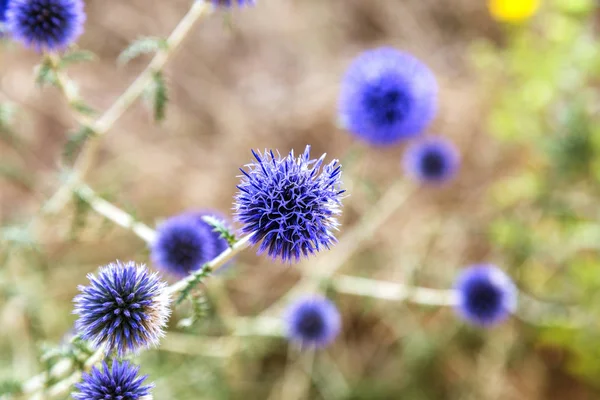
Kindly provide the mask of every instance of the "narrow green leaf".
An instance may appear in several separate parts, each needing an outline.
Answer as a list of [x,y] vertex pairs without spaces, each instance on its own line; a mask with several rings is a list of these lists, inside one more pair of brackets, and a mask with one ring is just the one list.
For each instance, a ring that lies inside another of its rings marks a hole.
[[117,62],[122,65],[126,64],[133,59],[141,55],[146,54],[154,53],[160,50],[166,50],[168,47],[167,41],[163,38],[151,37],[144,37],[139,39],[138,39],[132,43],[119,55]]
[[168,101],[168,96],[166,83],[162,71],[156,71],[153,75],[152,82],[149,87],[146,94],[150,100],[152,104],[154,119],[157,122],[164,120],[166,116],[166,109]]
[[204,264],[200,269],[193,273],[192,278],[180,292],[180,294],[175,303],[175,305],[179,305],[187,298],[191,295],[191,291],[198,285],[203,282],[205,278],[209,276],[212,272],[212,268],[210,268],[208,264]]
[[230,247],[234,245],[237,239],[232,231],[226,226],[224,221],[209,215],[201,217],[204,221],[213,227],[213,230],[219,233],[221,238],[225,239]]
[[78,112],[83,115],[92,116],[98,115],[97,111],[90,106],[82,100],[78,98],[78,100],[71,102],[71,107]]
[[58,69],[62,69],[76,63],[93,61],[96,59],[96,55],[92,52],[87,50],[75,50],[64,55],[60,60],[58,65]]

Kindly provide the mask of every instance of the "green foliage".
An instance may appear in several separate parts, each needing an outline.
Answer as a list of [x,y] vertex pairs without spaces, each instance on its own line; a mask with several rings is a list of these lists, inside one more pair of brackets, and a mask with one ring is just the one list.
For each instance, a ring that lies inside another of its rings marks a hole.
[[[507,45],[501,49],[489,43],[478,43],[474,50],[474,60],[495,99],[489,119],[489,131],[515,152],[511,175],[493,184],[491,193],[492,204],[502,210],[490,225],[489,236],[524,291],[546,301],[549,312],[544,318],[548,326],[537,331],[539,343],[564,348],[572,355],[568,366],[571,371],[596,383],[600,377],[600,360],[594,341],[600,332],[595,321],[600,314],[598,293],[600,289],[600,224],[597,213],[597,200],[600,190],[600,118],[596,111],[598,96],[592,89],[600,77],[600,52],[593,28],[592,3],[588,0],[570,2],[557,0],[549,4],[534,26],[510,30]],[[562,313],[558,309],[567,309],[574,312]]]
[[94,109],[84,101],[80,99],[77,99],[77,100],[70,103],[71,106],[74,110],[83,115],[89,116],[93,116],[97,115],[97,111]]
[[144,54],[149,54],[168,49],[168,44],[166,40],[162,38],[154,37],[143,37],[136,40],[132,43],[119,55],[117,62],[122,65],[126,64],[132,60]]
[[206,296],[202,293],[191,293],[188,297],[190,301],[191,307],[191,315],[188,317],[180,320],[177,325],[180,328],[188,328],[192,326],[197,322],[205,318],[208,314],[210,310],[210,305]]
[[154,120],[158,122],[164,120],[166,116],[166,109],[169,98],[168,99],[167,86],[162,71],[157,71],[153,73],[151,82],[145,91],[145,96],[151,103],[153,112]]
[[212,269],[208,264],[204,264],[199,270],[194,272],[184,288],[181,290],[179,295],[175,303],[175,307],[176,306],[182,303],[185,299],[190,297],[194,289],[200,284],[204,281],[204,279],[211,275]]
[[13,396],[22,394],[22,384],[17,380],[13,380],[8,379],[0,381],[0,399],[7,395]]
[[234,233],[226,226],[224,221],[209,215],[201,217],[203,220],[214,228],[214,231],[218,232],[221,238],[225,239],[230,247],[234,245],[237,240]]
[[92,52],[87,50],[74,50],[69,52],[62,56],[58,64],[58,69],[63,69],[77,63],[94,61],[96,59],[96,55]]

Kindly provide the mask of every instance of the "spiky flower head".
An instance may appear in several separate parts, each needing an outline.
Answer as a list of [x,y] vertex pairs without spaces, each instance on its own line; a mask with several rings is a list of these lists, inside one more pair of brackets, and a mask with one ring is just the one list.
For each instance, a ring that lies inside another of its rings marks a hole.
[[195,211],[185,213],[169,218],[159,225],[157,231],[157,238],[151,246],[151,257],[154,264],[161,270],[178,278],[182,278],[199,269],[207,262],[213,259],[228,247],[227,243],[211,225],[204,221],[203,217],[210,214],[205,212]]
[[340,331],[341,325],[341,317],[334,303],[327,299],[319,296],[301,298],[289,306],[286,312],[285,321],[288,339],[298,343],[303,347],[309,347],[322,348],[328,345],[336,338]]
[[458,298],[456,308],[458,314],[467,321],[476,325],[487,327],[500,323],[516,310],[517,300],[517,290],[511,279],[501,270],[493,265],[485,264],[479,264],[466,268],[459,276],[455,287]]
[[387,146],[421,134],[434,118],[437,110],[437,95],[438,89],[435,77],[427,66],[411,55],[388,47],[383,47],[363,52],[351,63],[342,80],[338,106],[339,118],[343,127],[364,141],[373,145]]
[[83,27],[86,17],[84,10],[84,4],[82,0],[10,0],[7,11],[7,29],[15,39],[22,42],[25,46],[32,47],[38,50],[45,50],[50,51],[61,50],[74,43],[83,31]]
[[452,179],[455,175],[458,169],[460,161],[458,152],[453,143],[446,139],[439,137],[428,137],[424,139],[416,141],[408,147],[403,157],[403,166],[406,173],[415,180],[425,183],[442,183]]
[[164,330],[170,311],[169,306],[170,300],[164,282],[160,280],[157,273],[151,273],[142,265],[138,265],[133,262],[123,263],[117,261],[100,268],[97,277],[89,273],[90,286],[79,286],[80,293],[74,298],[75,306],[74,313],[80,315],[75,326],[82,338],[91,341],[96,348],[103,344],[108,351],[116,351],[119,356],[158,344],[159,340],[164,334]]
[[269,256],[274,259],[279,258],[283,261],[297,261],[303,256],[307,256],[325,248],[329,249],[336,241],[333,232],[338,226],[337,217],[340,213],[341,199],[344,190],[340,190],[341,178],[341,167],[336,159],[323,166],[324,154],[318,159],[310,159],[310,146],[306,146],[305,152],[296,158],[292,150],[285,158],[268,151],[263,154],[252,151],[256,161],[246,165],[248,170],[241,169],[242,174],[234,207],[236,220],[243,224],[242,233],[251,234],[250,240],[252,244],[261,243],[257,254],[267,251]]
[[84,373],[81,382],[75,385],[78,392],[73,394],[74,400],[105,400],[109,399],[130,400],[137,400],[149,395],[153,385],[143,385],[143,382],[147,379],[147,375],[138,376],[139,367],[131,364],[127,361],[122,362],[114,361],[110,370],[106,362],[102,362],[102,368],[93,367],[90,373]]
[[233,6],[236,5],[240,7],[249,6],[251,6],[255,4],[255,0],[211,0],[214,6],[218,8],[223,7],[228,8]]

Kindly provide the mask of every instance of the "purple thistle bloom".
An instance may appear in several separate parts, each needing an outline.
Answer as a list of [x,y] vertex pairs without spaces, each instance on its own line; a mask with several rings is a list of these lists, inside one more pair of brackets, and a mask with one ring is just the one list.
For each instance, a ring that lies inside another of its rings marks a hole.
[[6,20],[6,12],[8,5],[8,1],[10,0],[0,0],[0,36],[2,31],[2,26],[3,24]]
[[453,178],[457,172],[460,162],[459,154],[453,143],[446,139],[439,137],[429,137],[414,143],[408,147],[403,157],[403,166],[406,173],[414,179],[421,182],[428,183],[443,183]]
[[95,365],[92,369],[90,373],[84,373],[81,382],[74,385],[79,392],[72,395],[75,400],[104,400],[108,399],[131,400],[136,400],[149,395],[153,385],[142,385],[148,375],[138,376],[139,367],[132,365],[127,361],[121,363],[114,361],[110,370],[106,362],[102,362],[102,369],[98,369]]
[[243,174],[235,200],[235,219],[243,224],[242,230],[243,234],[251,234],[250,240],[253,245],[261,242],[258,254],[268,251],[268,255],[274,259],[279,258],[283,261],[298,261],[303,256],[315,253],[323,247],[329,249],[331,245],[337,242],[332,231],[338,228],[337,217],[340,213],[341,200],[344,190],[340,190],[341,176],[341,167],[336,159],[322,167],[325,154],[317,160],[310,160],[310,146],[307,146],[303,154],[295,159],[293,149],[286,157],[276,156],[272,151],[262,154],[252,151],[256,161],[246,165],[248,171],[240,169]]
[[238,5],[239,7],[250,6],[254,5],[255,4],[255,0],[211,0],[214,6],[217,7],[225,7],[229,8],[233,5]]
[[100,268],[97,277],[89,273],[90,286],[78,286],[81,293],[74,298],[75,306],[74,313],[80,315],[75,326],[82,338],[91,341],[96,348],[103,344],[109,352],[115,350],[120,357],[129,352],[135,352],[141,348],[156,345],[164,334],[164,329],[170,312],[169,307],[170,302],[165,283],[160,280],[157,273],[149,273],[145,266],[138,266],[134,262],[122,263],[118,261]]
[[517,290],[511,279],[501,270],[492,265],[484,264],[470,266],[460,273],[455,287],[458,298],[456,309],[457,313],[467,321],[473,324],[488,327],[500,323],[516,310],[517,298]]
[[321,348],[325,347],[335,340],[340,331],[341,325],[341,317],[334,303],[325,298],[316,296],[303,298],[290,305],[286,311],[285,322],[287,330],[287,335],[290,340],[297,342],[303,347],[307,346],[310,347]]
[[160,269],[178,278],[182,278],[197,270],[217,256],[228,247],[227,242],[215,231],[211,225],[204,221],[201,217],[211,214],[200,212],[188,212],[170,218],[163,222],[157,229],[157,237],[151,248],[151,257],[155,265]]
[[351,63],[342,80],[338,107],[339,117],[343,127],[361,139],[373,145],[384,146],[391,145],[403,140],[415,137],[423,132],[433,119],[437,111],[437,95],[438,89],[436,79],[428,67],[411,55],[388,47],[383,47],[363,52]]
[[15,39],[21,41],[24,45],[40,50],[54,51],[63,49],[76,41],[83,31],[83,24],[86,18],[84,10],[84,4],[82,0],[10,0],[6,15],[7,30],[12,34]]

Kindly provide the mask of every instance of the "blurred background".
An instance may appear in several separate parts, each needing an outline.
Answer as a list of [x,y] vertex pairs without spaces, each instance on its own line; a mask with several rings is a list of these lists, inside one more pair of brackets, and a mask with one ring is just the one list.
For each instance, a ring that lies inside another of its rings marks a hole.
[[[529,399],[600,399],[600,297],[600,229],[597,201],[600,190],[600,137],[598,85],[600,81],[599,15],[595,0],[546,0],[531,17],[512,21],[492,14],[483,0],[259,0],[255,7],[213,14],[197,25],[165,70],[169,99],[166,121],[155,123],[145,101],[140,101],[108,132],[87,182],[102,196],[152,226],[167,217],[191,209],[214,209],[230,216],[239,167],[251,161],[250,149],[302,150],[310,143],[316,156],[324,152],[342,161],[348,198],[344,202],[340,239],[363,221],[393,185],[402,184],[406,193],[372,235],[353,242],[353,256],[339,267],[346,274],[441,289],[450,288],[459,269],[476,262],[493,262],[510,273],[526,297],[548,306],[543,318],[531,312],[492,330],[474,329],[458,319],[452,310],[331,293],[343,316],[343,331],[333,346],[313,354],[301,354],[279,337],[232,337],[225,335],[223,317],[255,316],[275,302],[324,254],[290,267],[244,251],[218,284],[207,286],[206,316],[189,329],[176,326],[190,312],[184,307],[173,315],[164,345],[135,358],[155,385],[154,399]],[[145,242],[73,201],[61,214],[44,220],[43,228],[34,236],[25,227],[60,183],[60,154],[78,123],[57,88],[35,86],[34,70],[42,55],[9,41],[0,42],[0,381],[6,386],[44,370],[39,357],[66,340],[73,323],[72,299],[89,272],[116,259],[150,263]],[[371,149],[337,126],[336,104],[340,78],[350,61],[361,51],[384,45],[413,53],[434,71],[440,87],[440,111],[429,132],[446,136],[458,145],[463,160],[456,181],[441,188],[421,188],[408,181],[399,167],[404,146]],[[150,57],[141,57],[122,67],[115,59],[136,37],[168,35],[189,7],[189,1],[175,0],[167,2],[87,0],[87,24],[78,46],[96,53],[96,61],[70,66],[68,75],[79,84],[82,97],[96,110],[104,111],[145,67]]]

